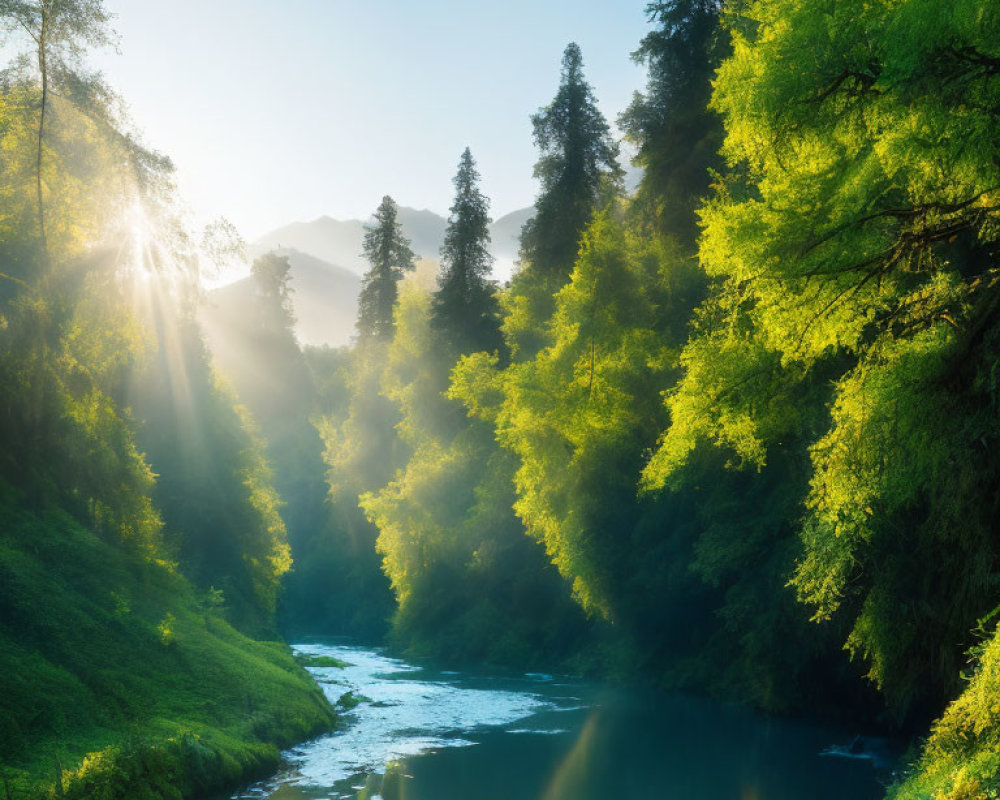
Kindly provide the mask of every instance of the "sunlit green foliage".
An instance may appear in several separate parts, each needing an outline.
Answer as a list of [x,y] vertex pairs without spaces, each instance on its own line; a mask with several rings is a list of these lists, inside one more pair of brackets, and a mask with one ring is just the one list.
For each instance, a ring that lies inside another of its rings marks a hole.
[[[615,487],[627,497],[633,494],[644,438],[655,432],[659,387],[666,385],[672,364],[670,350],[655,330],[661,310],[657,305],[667,273],[670,254],[628,235],[611,213],[601,214],[585,235],[581,255],[568,284],[556,296],[550,336],[553,342],[532,360],[513,365],[502,375],[503,402],[496,421],[499,440],[519,456],[517,512],[532,535],[541,541],[586,608],[611,616],[610,587],[601,584],[619,575],[613,564],[626,550],[616,546],[618,525],[604,515],[618,506],[608,500]],[[457,386],[482,381],[465,372],[476,367],[476,360],[459,365]],[[474,408],[480,401],[470,398]]]
[[4,523],[0,539],[0,762],[14,797],[51,798],[60,796],[52,786],[58,769],[65,798],[172,798],[219,790],[277,764],[280,747],[330,726],[332,714],[316,685],[294,662],[284,644],[252,642],[229,626],[220,610],[171,568],[122,551],[56,509],[37,514],[25,510],[7,485],[0,486]]
[[230,620],[244,631],[259,632],[272,630],[280,579],[291,567],[285,526],[279,514],[280,500],[272,485],[272,473],[264,457],[264,447],[246,410],[237,407],[231,390],[220,384],[209,363],[209,357],[195,321],[164,304],[160,306],[159,345],[155,358],[144,368],[135,370],[128,397],[141,425],[137,436],[157,477],[152,494],[164,517],[164,539],[186,574],[203,590],[221,590]]
[[[332,518],[327,533],[315,543],[315,553],[327,567],[326,572],[313,572],[314,586],[332,585],[321,602],[327,615],[316,614],[315,625],[331,625],[334,632],[361,632],[368,635],[384,633],[393,608],[392,596],[375,547],[378,530],[364,515],[358,506],[359,497],[367,492],[378,490],[389,482],[398,467],[406,462],[411,451],[396,431],[400,416],[394,404],[382,394],[382,383],[389,346],[388,342],[370,338],[345,356],[343,405],[329,410],[318,419],[317,424],[324,446],[323,452]],[[357,597],[365,597],[365,603],[357,603]]]
[[995,632],[975,648],[973,669],[966,688],[947,708],[942,717],[932,725],[931,733],[920,757],[909,774],[889,789],[888,800],[978,800],[1000,795],[1000,714],[1000,639]]
[[118,540],[148,552],[155,552],[161,523],[148,497],[153,478],[133,442],[128,415],[119,403],[129,371],[151,351],[151,341],[132,308],[121,273],[127,268],[94,243],[113,245],[125,235],[124,212],[130,202],[139,202],[157,187],[147,168],[156,157],[137,153],[127,138],[98,126],[87,113],[66,100],[59,104],[58,149],[53,148],[52,164],[59,166],[48,185],[56,191],[48,209],[48,247],[45,253],[36,227],[26,222],[31,213],[30,152],[32,144],[25,121],[34,111],[19,102],[36,91],[29,79],[17,78],[0,97],[10,123],[0,131],[5,158],[3,188],[10,193],[0,226],[0,249],[4,324],[0,333],[0,363],[4,451],[3,476],[26,490],[37,503],[54,501],[76,510]]
[[[56,739],[74,764],[61,776],[66,796],[128,794],[143,771],[148,789],[169,796],[168,771],[186,791],[205,790],[275,758],[273,746],[330,718],[289,659],[234,632],[269,632],[292,548],[306,557],[288,581],[287,623],[297,631],[381,634],[390,615],[394,643],[420,655],[526,664],[560,659],[728,695],[782,712],[868,702],[851,672],[865,671],[897,718],[947,707],[911,777],[893,789],[894,797],[975,798],[998,794],[997,636],[976,622],[1000,601],[996,510],[1000,328],[1000,6],[991,0],[740,0],[666,0],[646,7],[653,28],[634,55],[650,69],[647,88],[620,118],[646,172],[635,200],[621,199],[616,145],[570,44],[555,100],[533,117],[540,184],[536,218],[525,227],[520,269],[498,300],[488,276],[488,208],[469,149],[461,160],[436,293],[427,274],[401,283],[415,261],[388,196],[367,231],[357,342],[351,350],[303,352],[294,337],[288,261],[273,253],[254,262],[255,301],[214,357],[244,409],[215,376],[194,315],[197,261],[168,208],[169,163],[131,140],[109,93],[77,64],[78,44],[106,37],[100,2],[0,2],[0,19],[36,30],[30,52],[0,82],[0,497],[11,522],[0,537],[0,756],[14,764],[18,786],[42,791]],[[214,706],[190,688],[190,660],[208,669]],[[968,647],[975,639],[973,673],[959,694]],[[126,724],[140,729],[142,744],[120,738]],[[260,699],[250,669],[276,694]]]
[[[751,2],[731,23],[735,53],[720,68],[713,105],[726,116],[725,153],[735,173],[703,209],[702,263],[719,288],[702,313],[701,333],[684,352],[685,378],[668,399],[672,422],[644,475],[648,487],[674,482],[699,441],[713,441],[749,464],[765,464],[770,449],[797,431],[812,442],[812,481],[802,533],[805,550],[793,580],[799,594],[824,619],[843,607],[856,619],[847,645],[871,664],[871,675],[897,707],[954,687],[969,621],[996,599],[991,491],[995,470],[987,456],[997,432],[994,404],[995,248],[998,237],[998,154],[995,135],[1000,87],[993,78],[1000,10],[988,2],[961,2],[942,15],[940,4],[915,0],[899,3]],[[801,393],[830,374],[837,378],[830,422],[810,415]]]
[[[433,324],[431,296],[417,287],[404,285],[396,315],[396,333],[388,353],[382,390],[400,411],[399,434],[414,452],[385,488],[362,496],[361,505],[379,531],[377,546],[398,603],[392,631],[396,642],[414,652],[431,654],[454,661],[483,660],[526,665],[568,655],[583,630],[581,617],[572,606],[555,572],[538,547],[527,539],[513,509],[512,458],[495,443],[491,426],[477,420],[466,420],[459,403],[445,397],[451,360]],[[468,348],[478,335],[475,326],[463,332],[469,340],[456,342],[456,348]]]
[[[287,523],[296,566],[285,581],[280,614],[281,625],[288,635],[327,633],[374,637],[383,634],[391,608],[391,597],[374,548],[375,535],[357,508],[357,498],[343,481],[351,480],[351,462],[342,462],[345,474],[333,467],[339,487],[331,496],[323,454],[325,446],[338,447],[343,425],[350,413],[353,368],[357,361],[357,353],[344,350],[306,348],[302,355],[310,377],[307,393],[297,384],[285,384],[284,392],[310,404],[297,413],[287,407],[280,415],[262,418],[274,461],[277,484],[287,505],[281,511]],[[296,422],[307,422],[307,427],[296,428]]]
[[[17,797],[175,797],[218,788],[278,760],[278,746],[330,724],[331,714],[320,694],[282,649],[252,642],[231,628],[221,612],[250,630],[271,630],[279,578],[290,567],[278,503],[258,446],[227,395],[216,386],[190,307],[197,288],[197,261],[170,208],[169,161],[136,145],[108,92],[55,58],[47,63],[52,75],[17,64],[0,82],[0,436],[0,500],[4,522],[0,536],[0,761]],[[55,53],[60,35],[76,70],[76,44],[94,39],[84,28],[104,21],[100,2],[4,3],[0,11],[29,15],[19,21],[44,26]],[[228,551],[229,559],[202,557],[214,546]],[[200,595],[185,576],[214,589]],[[156,447],[154,472],[144,449]],[[38,123],[45,91],[45,127]]]
[[[43,271],[49,267],[46,184],[49,173],[61,166],[58,162],[49,165],[50,154],[56,150],[46,140],[53,138],[48,123],[53,111],[52,100],[61,95],[80,113],[99,126],[107,126],[108,92],[99,75],[86,72],[81,63],[84,45],[103,46],[112,41],[108,25],[110,17],[101,0],[1,0],[0,5],[0,28],[25,38],[29,51],[17,63],[18,71],[37,81],[38,106],[36,119],[32,121],[33,136],[36,232],[39,240],[39,265]],[[119,132],[112,129],[113,136]]]

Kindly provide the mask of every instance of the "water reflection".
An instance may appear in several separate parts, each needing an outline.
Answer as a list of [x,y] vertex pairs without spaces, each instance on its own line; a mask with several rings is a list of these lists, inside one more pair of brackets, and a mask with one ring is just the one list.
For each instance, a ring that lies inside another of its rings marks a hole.
[[350,666],[311,669],[333,702],[349,690],[364,699],[349,715],[347,728],[288,752],[288,767],[271,780],[238,793],[236,798],[390,800],[606,800],[626,798],[694,800],[874,800],[884,793],[879,781],[889,776],[875,769],[871,760],[822,757],[834,744],[851,742],[851,734],[759,717],[746,711],[684,696],[602,690],[541,675],[517,677],[478,676],[425,671],[370,650],[310,644],[302,651],[344,659]]

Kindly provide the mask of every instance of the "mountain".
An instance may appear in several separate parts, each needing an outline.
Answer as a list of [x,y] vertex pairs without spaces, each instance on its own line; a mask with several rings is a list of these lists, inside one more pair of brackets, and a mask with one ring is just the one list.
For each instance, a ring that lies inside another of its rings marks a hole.
[[[361,280],[355,272],[294,249],[282,248],[275,251],[289,258],[293,306],[296,319],[296,335],[303,345],[345,346],[353,335]],[[226,332],[240,329],[253,299],[253,278],[247,277],[208,293],[208,302],[202,313],[202,321],[214,353],[229,346],[233,337]]]
[[[294,222],[266,234],[250,246],[251,259],[272,250],[295,251],[323,261],[330,265],[339,265],[361,276],[369,267],[362,255],[365,222],[358,220],[336,220],[326,215],[310,222]],[[399,207],[398,218],[405,236],[410,239],[413,251],[421,258],[437,259],[448,221],[431,211]]]
[[[354,333],[360,277],[369,266],[361,256],[365,224],[359,220],[337,220],[324,216],[310,222],[295,222],[277,229],[257,240],[249,249],[251,259],[272,251],[289,257],[293,308],[297,319],[296,334],[302,345],[347,345]],[[248,277],[209,292],[202,319],[213,350],[230,346],[228,331],[238,330],[252,301],[253,281]],[[431,211],[400,207],[399,218],[404,233],[411,241],[411,246],[420,259],[436,264],[447,226],[446,219]],[[534,213],[533,208],[524,208],[503,216],[491,224],[492,252],[495,258],[494,277],[501,281],[509,279],[517,257],[521,229]],[[422,271],[430,275],[436,272],[436,266],[426,265]]]
[[[435,260],[439,258],[440,250],[443,244],[448,221],[439,215],[428,210],[417,210],[406,207],[400,207],[398,217],[404,235],[410,240],[413,251],[421,258]],[[369,266],[365,264],[364,270]]]
[[252,260],[262,254],[276,250],[284,252],[296,251],[332,265],[338,265],[358,275],[362,275],[368,266],[361,254],[364,231],[362,220],[349,220],[341,221],[324,216],[310,222],[295,222],[277,229],[263,236],[251,245],[249,254]]
[[[283,226],[261,237],[250,248],[251,259],[275,249],[310,256],[332,265],[338,265],[360,276],[369,268],[361,254],[365,224],[360,220],[338,220],[325,216],[309,222],[298,222]],[[410,239],[413,250],[420,258],[438,259],[447,226],[447,219],[431,211],[399,207],[399,219],[404,235]],[[523,225],[533,214],[533,208],[526,208],[505,215],[491,225],[490,230],[493,241],[492,251],[496,260],[495,277],[503,281],[509,277],[518,253],[520,232]]]
[[507,280],[511,275],[520,250],[520,238],[523,227],[534,215],[535,211],[532,206],[509,213],[490,224],[491,244],[491,251],[495,259],[493,274],[495,278],[502,282]]

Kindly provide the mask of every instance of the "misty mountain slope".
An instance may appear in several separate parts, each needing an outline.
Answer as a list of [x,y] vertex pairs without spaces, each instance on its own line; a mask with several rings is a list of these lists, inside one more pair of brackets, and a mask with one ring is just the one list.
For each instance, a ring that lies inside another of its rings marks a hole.
[[[361,281],[359,276],[350,270],[293,249],[283,248],[276,252],[289,258],[293,308],[296,318],[296,334],[301,344],[340,346],[348,344],[353,335],[357,311],[357,302]],[[220,353],[220,348],[231,347],[233,339],[232,332],[242,330],[246,326],[253,299],[253,280],[248,277],[209,292],[208,302],[200,315],[214,353]]]
[[489,227],[491,238],[491,252],[495,259],[493,271],[493,276],[501,282],[506,281],[512,274],[519,254],[521,233],[525,224],[534,217],[535,210],[532,206],[514,211],[494,221]]
[[426,209],[418,210],[406,207],[400,207],[398,211],[398,218],[404,234],[411,242],[411,247],[418,257],[428,259],[439,259],[440,250],[443,244],[448,221],[439,215]]
[[516,259],[520,246],[520,238],[523,227],[534,215],[535,211],[533,207],[527,207],[507,214],[494,221],[489,227],[491,238],[491,249],[495,257],[500,258]]
[[[298,252],[331,264],[340,265],[358,275],[363,275],[369,266],[362,254],[365,222],[358,220],[336,220],[326,215],[310,222],[295,222],[281,227],[263,236],[250,246],[251,259],[273,250]],[[412,248],[419,257],[436,259],[443,243],[447,220],[430,211],[399,207],[399,220],[405,236],[410,239]]]
[[[286,225],[263,236],[251,245],[250,254],[252,258],[275,249],[307,255],[331,265],[337,264],[358,275],[363,275],[369,266],[362,256],[364,224],[361,220],[337,220],[324,216],[310,222],[297,222]],[[410,239],[412,248],[419,258],[438,259],[448,222],[445,218],[431,211],[399,207],[399,219],[405,236]],[[496,260],[495,275],[501,281],[508,278],[517,257],[521,230],[525,222],[533,216],[533,207],[515,211],[496,220],[490,227],[492,242],[491,250]]]
[[273,250],[286,251],[297,251],[301,254],[310,256],[332,265],[340,265],[360,276],[367,268],[367,264],[362,256],[363,224],[360,220],[336,220],[326,215],[310,222],[294,222],[266,234],[251,245],[250,250],[251,259]]

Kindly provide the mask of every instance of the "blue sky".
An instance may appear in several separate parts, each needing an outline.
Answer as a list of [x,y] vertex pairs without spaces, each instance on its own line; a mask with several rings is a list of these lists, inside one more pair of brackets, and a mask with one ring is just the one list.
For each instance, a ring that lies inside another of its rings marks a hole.
[[227,215],[249,240],[284,223],[323,216],[366,218],[387,192],[401,204],[447,213],[452,188],[450,181],[464,146],[473,148],[496,217],[531,203],[536,189],[531,173],[535,158],[529,116],[556,93],[562,49],[571,40],[581,44],[587,74],[605,114],[612,120],[644,82],[644,71],[628,57],[648,28],[644,0],[509,0],[503,3],[468,0],[247,0],[105,0],[121,38],[120,53],[102,53],[91,59],[125,98],[147,144],[171,156],[177,165],[180,194],[198,220]]

